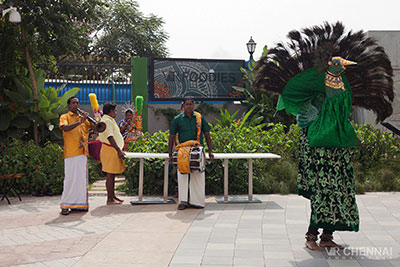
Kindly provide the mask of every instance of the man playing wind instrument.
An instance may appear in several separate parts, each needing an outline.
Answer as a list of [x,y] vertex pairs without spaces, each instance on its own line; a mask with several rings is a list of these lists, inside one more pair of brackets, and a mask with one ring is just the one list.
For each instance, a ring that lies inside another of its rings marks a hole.
[[64,146],[64,155],[65,173],[63,190],[60,207],[62,215],[68,215],[71,210],[77,210],[88,211],[88,165],[87,161],[88,151],[88,140],[90,123],[87,119],[88,113],[78,114],[79,101],[77,97],[72,97],[67,100],[68,113],[61,115],[59,126],[63,132]]

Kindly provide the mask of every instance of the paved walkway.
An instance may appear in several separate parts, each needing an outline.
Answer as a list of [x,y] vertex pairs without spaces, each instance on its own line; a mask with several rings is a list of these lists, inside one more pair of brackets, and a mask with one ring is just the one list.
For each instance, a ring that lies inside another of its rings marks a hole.
[[347,246],[342,252],[336,251],[311,252],[304,248],[304,233],[307,227],[309,212],[309,202],[295,195],[257,195],[264,202],[257,204],[217,204],[213,197],[208,198],[206,208],[177,211],[175,205],[129,205],[129,196],[123,205],[115,206],[106,206],[104,196],[94,196],[90,198],[90,211],[73,213],[68,216],[59,215],[59,197],[24,197],[22,203],[14,198],[10,206],[4,201],[0,203],[0,266],[186,266],[372,266],[400,266],[400,192],[396,193],[372,193],[358,196],[361,220],[360,233],[339,232],[334,235],[336,241]]

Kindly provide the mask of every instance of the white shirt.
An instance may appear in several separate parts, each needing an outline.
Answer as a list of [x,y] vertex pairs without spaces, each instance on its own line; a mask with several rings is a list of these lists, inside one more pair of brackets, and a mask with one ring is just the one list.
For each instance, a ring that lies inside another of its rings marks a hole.
[[106,128],[104,132],[100,133],[99,134],[99,140],[103,143],[105,143],[111,145],[108,139],[111,135],[114,139],[118,147],[122,150],[124,145],[124,140],[122,134],[120,133],[120,129],[117,124],[115,120],[110,116],[106,114],[102,117],[101,121],[105,123],[106,124]]

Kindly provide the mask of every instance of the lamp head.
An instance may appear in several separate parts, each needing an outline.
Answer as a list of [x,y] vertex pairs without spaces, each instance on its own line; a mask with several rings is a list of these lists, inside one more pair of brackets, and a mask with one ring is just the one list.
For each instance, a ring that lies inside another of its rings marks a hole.
[[9,15],[9,21],[14,24],[20,23],[21,21],[21,16],[20,14],[15,7],[10,7],[10,8],[3,10],[2,11],[2,17],[4,17],[7,13],[11,13]]
[[248,52],[250,53],[254,53],[256,46],[256,44],[252,38],[252,36],[249,41],[246,45],[247,45]]

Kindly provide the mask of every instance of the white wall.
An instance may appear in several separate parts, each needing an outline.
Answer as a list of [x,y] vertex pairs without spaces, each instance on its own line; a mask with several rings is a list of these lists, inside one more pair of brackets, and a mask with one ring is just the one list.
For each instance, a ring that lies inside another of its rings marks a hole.
[[[400,31],[367,31],[368,36],[372,37],[376,39],[379,45],[383,47],[388,56],[391,61],[394,74],[393,80],[394,82],[394,91],[395,95],[394,100],[392,104],[393,110],[393,114],[388,118],[385,121],[390,123],[394,125],[395,127],[400,128]],[[374,113],[370,111],[364,109],[358,108],[353,115],[358,123],[362,123],[371,124],[378,128],[387,130],[384,127],[375,123],[376,117]]]

